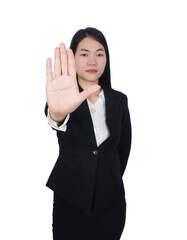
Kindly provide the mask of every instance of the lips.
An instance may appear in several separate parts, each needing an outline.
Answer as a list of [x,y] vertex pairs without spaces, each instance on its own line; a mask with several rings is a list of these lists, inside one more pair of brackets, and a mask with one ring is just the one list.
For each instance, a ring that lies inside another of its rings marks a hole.
[[91,73],[96,73],[98,71],[95,69],[88,69],[90,70],[86,70],[86,72]]

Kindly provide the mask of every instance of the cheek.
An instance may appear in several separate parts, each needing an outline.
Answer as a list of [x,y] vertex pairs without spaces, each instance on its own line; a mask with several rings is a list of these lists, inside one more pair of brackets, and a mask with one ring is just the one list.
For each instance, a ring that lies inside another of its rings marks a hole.
[[103,59],[102,63],[101,61],[101,65],[103,69],[103,72],[106,66],[106,59]]
[[81,66],[80,62],[78,61],[75,62],[76,71],[79,72],[80,72],[82,67]]
[[80,62],[79,58],[75,53],[75,63],[76,71],[78,71],[80,67]]
[[75,63],[76,69],[77,71],[81,71],[84,67],[85,64],[83,60],[81,59],[79,59],[75,58]]

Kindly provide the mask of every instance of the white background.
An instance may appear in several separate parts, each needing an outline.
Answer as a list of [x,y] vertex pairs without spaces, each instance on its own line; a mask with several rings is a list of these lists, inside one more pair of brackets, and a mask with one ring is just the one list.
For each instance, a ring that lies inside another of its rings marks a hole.
[[26,240],[52,240],[52,192],[45,185],[48,177],[58,155],[58,147],[55,132],[51,130],[46,121],[43,111],[45,103],[45,64],[47,57],[53,57],[54,48],[62,41],[69,47],[72,36],[77,30],[90,26],[100,29],[106,37],[110,49],[112,80],[112,87],[127,94],[129,101],[133,131],[132,149],[124,179],[127,201],[127,221],[121,240],[135,240],[139,239],[148,240],[187,240],[187,176],[187,155],[186,151],[187,133],[187,91],[186,87],[187,73],[187,9],[185,0],[130,0],[122,1],[80,0],[74,1],[52,0],[38,1],[7,0],[0,4],[1,43],[0,48],[0,136],[1,140],[0,163],[0,239],[7,240],[13,239]]

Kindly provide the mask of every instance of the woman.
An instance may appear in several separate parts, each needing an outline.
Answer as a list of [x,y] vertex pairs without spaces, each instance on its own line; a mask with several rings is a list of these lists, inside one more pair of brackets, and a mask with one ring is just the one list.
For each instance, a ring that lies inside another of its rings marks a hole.
[[110,65],[108,47],[104,36],[99,30],[92,28],[87,28],[78,31],[74,36],[70,45],[70,49],[66,50],[65,46],[62,42],[55,50],[54,69],[54,77],[52,69],[52,62],[49,57],[46,67],[47,77],[46,91],[47,97],[47,103],[45,111],[48,118],[48,121],[52,128],[57,130],[57,134],[59,146],[59,156],[46,185],[54,191],[53,220],[53,240],[101,240],[105,239],[110,240],[119,240],[121,236],[125,223],[126,215],[126,204],[124,187],[122,177],[125,170],[130,150],[131,140],[131,127],[126,95],[112,89],[110,81]]

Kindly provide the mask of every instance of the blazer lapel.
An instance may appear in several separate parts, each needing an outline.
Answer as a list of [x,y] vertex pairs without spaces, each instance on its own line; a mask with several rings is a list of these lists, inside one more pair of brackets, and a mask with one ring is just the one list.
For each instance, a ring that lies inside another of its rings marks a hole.
[[76,113],[80,115],[79,120],[88,137],[88,138],[92,145],[94,145],[94,148],[98,147],[97,146],[96,140],[95,138],[94,129],[90,113],[87,101],[86,99],[81,105],[77,108]]
[[[118,96],[115,95],[114,91],[110,88],[106,88],[104,87],[103,89],[105,98],[106,116],[106,121],[110,134],[110,136],[99,146],[102,147],[103,147],[111,141],[113,136],[115,135],[115,129],[114,127],[116,123],[117,110],[118,108],[119,100]],[[76,112],[80,116],[79,119],[81,124],[87,135],[89,140],[95,149],[97,146],[97,144],[95,136],[94,129],[90,113],[87,101],[86,99],[77,109]],[[82,90],[79,86],[79,90],[82,91]]]
[[103,88],[105,98],[106,116],[106,123],[108,127],[110,134],[110,136],[99,146],[102,147],[103,147],[107,145],[113,138],[111,137],[115,135],[115,129],[114,127],[116,123],[116,116],[118,116],[118,110],[119,100],[118,96],[115,95],[114,91],[110,88]]

